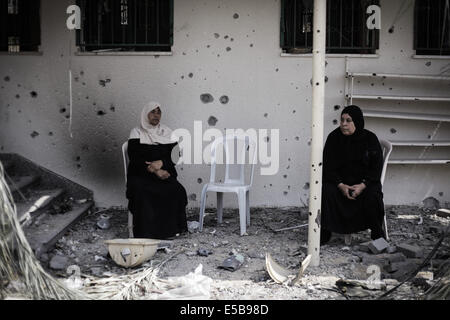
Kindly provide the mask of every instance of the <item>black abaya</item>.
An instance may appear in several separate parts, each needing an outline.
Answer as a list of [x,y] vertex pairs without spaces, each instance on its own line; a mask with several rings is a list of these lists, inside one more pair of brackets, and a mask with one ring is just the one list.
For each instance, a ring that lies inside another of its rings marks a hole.
[[[375,134],[365,129],[357,130],[352,136],[345,136],[338,128],[329,134],[324,148],[323,161],[323,175],[322,208],[321,221],[323,231],[334,232],[342,234],[348,234],[371,229],[373,238],[383,237],[382,226],[384,214],[384,208],[382,188],[380,180],[383,164],[383,159],[381,146]],[[345,197],[338,188],[339,183],[343,183],[350,186],[362,183],[366,185],[365,189],[354,201]]]
[[[128,168],[127,181],[127,188],[126,195],[129,200],[128,208],[133,215],[133,231],[136,238],[166,239],[187,230],[186,212],[187,198],[186,191],[182,185],[178,182],[175,166],[171,159],[171,153],[176,143],[170,144],[160,144],[154,145],[140,144],[140,139],[130,139],[128,145],[128,153],[130,161]],[[171,174],[168,179],[162,180],[154,174],[147,171],[146,161],[156,161],[161,159],[163,163],[162,169],[167,171]]]

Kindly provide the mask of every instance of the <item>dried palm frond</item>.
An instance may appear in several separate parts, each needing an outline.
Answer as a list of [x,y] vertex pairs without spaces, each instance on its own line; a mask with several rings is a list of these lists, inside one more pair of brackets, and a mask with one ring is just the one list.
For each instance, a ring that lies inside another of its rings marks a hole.
[[26,290],[23,294],[27,297],[34,299],[87,299],[88,297],[81,292],[69,289],[58,280],[49,275],[42,267],[40,263],[36,258],[27,240],[20,224],[17,218],[17,213],[11,192],[4,178],[4,171],[2,163],[0,161],[0,275],[2,280],[0,283],[0,296],[3,297],[7,295],[6,285],[10,282],[20,280],[25,286]]
[[148,299],[150,294],[161,294],[165,291],[172,288],[172,287],[166,280],[156,277],[161,267],[167,262],[183,251],[181,250],[155,266],[153,266],[153,261],[150,262],[150,266],[146,266],[135,270],[128,274],[115,277],[102,278],[98,279],[88,278],[84,285],[83,291],[91,297],[100,300],[134,300],[143,298]]

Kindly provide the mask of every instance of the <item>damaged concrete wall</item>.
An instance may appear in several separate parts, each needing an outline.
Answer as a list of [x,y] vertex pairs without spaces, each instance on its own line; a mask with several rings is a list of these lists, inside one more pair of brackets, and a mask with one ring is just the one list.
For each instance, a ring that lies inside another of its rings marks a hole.
[[[194,121],[202,121],[203,129],[216,128],[224,132],[225,128],[280,129],[280,161],[278,175],[261,176],[257,165],[251,203],[256,206],[305,206],[308,200],[311,105],[311,56],[282,56],[279,44],[280,0],[220,1],[175,0],[174,25],[174,44],[171,56],[137,55],[110,55],[106,56],[76,55],[74,31],[67,31],[65,10],[73,1],[42,0],[42,43],[40,55],[1,55],[0,63],[0,151],[18,153],[95,191],[96,203],[106,206],[126,204],[121,153],[121,144],[126,140],[131,129],[137,125],[141,109],[148,100],[158,101],[164,105],[163,122],[173,128],[186,128],[193,133]],[[449,64],[449,59],[413,59],[413,6],[399,16],[400,2],[382,1],[382,25],[379,55],[368,57],[350,57],[348,64],[350,71],[420,74],[440,74]],[[385,200],[387,204],[421,204],[426,197],[434,197],[447,207],[450,201],[448,165],[389,165],[385,185]],[[450,139],[449,123],[376,119],[367,119],[367,128],[377,133],[380,138],[399,140]],[[327,59],[327,81],[325,112],[326,135],[337,126],[341,110],[346,103],[344,96],[345,57],[329,55]],[[448,83],[410,85],[403,80],[355,81],[355,88],[364,93],[382,94],[388,92],[393,94],[444,95],[448,90]],[[209,165],[183,165],[178,170],[180,180],[187,189],[190,207],[199,207],[202,184],[209,180]],[[447,115],[449,105],[434,103],[376,103],[380,110],[404,109],[413,112],[433,112]],[[72,138],[69,131],[69,66],[73,73],[73,99]],[[403,150],[410,159],[433,151],[420,148]],[[225,196],[225,206],[237,207],[237,202],[234,195]],[[440,156],[449,157],[449,151],[448,147],[439,150]],[[215,196],[208,196],[208,206],[215,206]],[[403,156],[395,149],[393,156]]]

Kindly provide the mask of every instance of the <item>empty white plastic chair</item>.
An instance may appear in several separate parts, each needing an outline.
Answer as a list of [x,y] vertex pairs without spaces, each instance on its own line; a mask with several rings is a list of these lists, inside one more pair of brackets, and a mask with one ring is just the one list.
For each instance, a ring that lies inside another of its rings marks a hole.
[[[207,192],[217,192],[217,219],[218,223],[222,223],[223,209],[223,193],[236,193],[238,197],[240,221],[240,233],[242,237],[246,232],[246,227],[250,225],[250,191],[253,181],[253,175],[256,158],[256,143],[248,136],[229,135],[216,139],[211,146],[211,167],[210,182],[204,185],[201,196],[201,205],[199,215],[199,231],[203,231],[203,222],[205,213],[206,199]],[[223,183],[216,182],[216,164],[221,164],[218,160],[218,151],[223,151],[225,148],[225,178]],[[250,178],[248,183],[246,183],[246,163],[251,167],[250,172]]]
[[[128,141],[126,141],[122,146],[122,150],[124,167],[125,181],[125,186],[127,182],[127,173],[129,161],[128,152]],[[128,224],[129,238],[133,238],[133,216],[130,211],[129,213],[128,211]]]
[[[392,143],[386,140],[380,139],[379,141],[382,148],[383,156],[383,167],[380,180],[381,181],[381,185],[383,186],[386,174],[389,158],[393,148]],[[384,230],[385,232],[386,240],[389,240],[388,230],[387,227],[387,222],[386,215],[385,213],[384,220]]]

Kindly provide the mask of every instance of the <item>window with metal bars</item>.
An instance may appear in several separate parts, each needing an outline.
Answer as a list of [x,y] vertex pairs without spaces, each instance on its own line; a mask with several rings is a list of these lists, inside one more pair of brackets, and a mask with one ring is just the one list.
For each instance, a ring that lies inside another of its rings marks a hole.
[[[370,5],[379,5],[379,0],[327,0],[327,20],[326,24],[327,28],[326,49],[327,53],[370,54],[374,54],[379,47],[379,30],[374,29],[372,30],[368,29],[366,22],[370,15],[366,13],[367,9]],[[313,35],[312,31],[313,25],[313,0],[282,0],[281,7],[281,22],[280,33],[281,47],[285,53],[312,53]]]
[[80,6],[82,19],[81,24],[81,30],[77,30],[77,45],[81,51],[170,51],[173,44],[173,0],[78,0],[77,3]]
[[40,0],[0,0],[0,51],[5,52],[13,52],[38,51],[41,43],[40,34]]
[[417,55],[450,55],[450,7],[449,0],[416,0],[415,5],[415,40],[414,47]]

